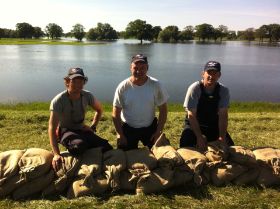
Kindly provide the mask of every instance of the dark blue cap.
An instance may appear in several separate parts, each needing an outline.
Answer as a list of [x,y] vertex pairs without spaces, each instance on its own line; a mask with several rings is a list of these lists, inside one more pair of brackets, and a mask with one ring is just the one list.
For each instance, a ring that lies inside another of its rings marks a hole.
[[221,66],[219,62],[215,61],[208,61],[205,66],[204,69],[204,71],[213,70],[215,70],[219,72],[221,71]]

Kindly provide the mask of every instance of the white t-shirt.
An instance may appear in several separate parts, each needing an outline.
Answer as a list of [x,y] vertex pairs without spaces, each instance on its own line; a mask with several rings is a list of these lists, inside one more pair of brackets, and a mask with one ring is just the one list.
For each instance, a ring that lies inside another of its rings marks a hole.
[[136,128],[146,127],[152,124],[155,114],[155,107],[159,106],[167,102],[169,96],[168,95],[166,90],[162,86],[158,80],[149,76],[147,80],[144,85],[140,86],[135,85],[131,82],[129,78],[121,82],[116,89],[113,102],[113,106],[117,107],[122,108],[121,117],[122,121],[126,123],[130,126]]

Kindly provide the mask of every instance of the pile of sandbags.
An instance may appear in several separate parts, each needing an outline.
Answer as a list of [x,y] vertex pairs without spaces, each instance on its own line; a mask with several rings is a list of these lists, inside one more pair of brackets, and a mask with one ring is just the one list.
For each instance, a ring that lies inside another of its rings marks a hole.
[[49,151],[37,148],[32,148],[25,150],[13,150],[0,153],[0,198],[9,196],[15,199],[20,199],[27,198],[35,194],[40,194],[44,196],[58,194],[65,195],[69,198],[74,198],[87,195],[100,195],[108,192],[129,191],[138,194],[145,194],[161,192],[179,186],[187,186],[191,184],[198,186],[208,184],[212,184],[216,186],[224,186],[229,184],[244,185],[254,184],[267,187],[268,186],[280,185],[280,150],[273,148],[259,148],[251,150],[241,146],[233,146],[229,147],[220,141],[216,141],[208,143],[207,150],[203,153],[192,147],[187,147],[175,149],[171,146],[168,139],[162,134],[150,151],[147,147],[126,151],[115,149],[102,153],[101,148],[94,148],[87,150],[79,157],[73,157],[67,152],[60,153],[64,160],[61,168],[56,172],[51,167],[53,155]]

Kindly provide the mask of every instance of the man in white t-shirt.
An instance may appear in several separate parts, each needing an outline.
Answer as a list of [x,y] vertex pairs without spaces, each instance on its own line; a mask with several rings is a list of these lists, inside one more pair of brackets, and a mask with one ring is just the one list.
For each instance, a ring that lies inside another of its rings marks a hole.
[[[115,92],[113,103],[113,111],[112,113],[114,125],[118,136],[117,147],[124,150],[137,149],[139,140],[143,143],[144,146],[152,147],[155,141],[161,135],[167,116],[167,105],[168,95],[166,91],[158,80],[147,75],[148,65],[147,57],[141,54],[138,54],[132,57],[131,66],[130,65],[131,76],[120,83]],[[155,115],[156,107],[160,110],[158,120]]]

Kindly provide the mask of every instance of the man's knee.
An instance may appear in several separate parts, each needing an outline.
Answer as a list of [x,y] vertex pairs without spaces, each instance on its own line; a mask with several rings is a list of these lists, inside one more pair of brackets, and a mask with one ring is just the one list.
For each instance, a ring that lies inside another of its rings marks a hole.
[[196,145],[196,138],[193,132],[190,128],[185,128],[182,133],[181,135],[180,142],[180,147],[195,147]]

